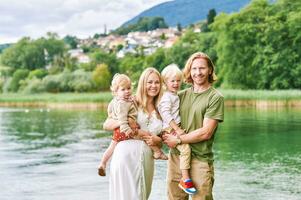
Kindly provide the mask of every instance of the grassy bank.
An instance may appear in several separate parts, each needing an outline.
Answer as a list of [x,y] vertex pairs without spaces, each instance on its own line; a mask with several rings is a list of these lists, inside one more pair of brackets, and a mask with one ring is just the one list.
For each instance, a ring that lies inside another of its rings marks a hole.
[[[26,102],[61,103],[105,103],[110,101],[112,97],[111,92],[107,91],[106,92],[92,93],[63,93],[53,94],[49,93],[37,94],[20,94],[16,93],[12,94],[0,94],[0,102]],[[301,90],[279,90],[275,91],[257,90],[224,90],[220,89],[226,100],[254,100],[277,101],[281,101],[294,100],[301,101]]]
[[274,101],[278,101],[297,100],[301,100],[301,90],[277,90],[273,91],[265,90],[224,90],[222,89],[220,90],[224,96],[226,100],[255,100]]
[[16,103],[20,102],[35,103],[39,102],[42,103],[105,103],[110,101],[112,97],[111,92],[107,91],[109,92],[89,93],[62,93],[54,94],[50,93],[36,94],[16,94],[18,93],[10,94],[0,94],[0,102],[5,103]]

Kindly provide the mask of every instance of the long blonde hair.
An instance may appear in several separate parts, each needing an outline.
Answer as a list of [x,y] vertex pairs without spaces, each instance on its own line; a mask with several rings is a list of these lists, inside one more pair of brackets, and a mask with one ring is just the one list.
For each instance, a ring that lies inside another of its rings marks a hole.
[[162,95],[162,80],[160,74],[155,68],[149,67],[150,68],[146,68],[142,73],[139,79],[136,95],[136,99],[139,107],[140,106],[144,111],[148,111],[146,110],[147,106],[147,97],[148,99],[146,86],[147,84],[147,80],[149,76],[153,73],[157,75],[159,77],[160,85],[160,89],[159,94],[155,97],[154,98],[154,102],[155,110]]
[[187,61],[183,71],[184,76],[184,80],[186,83],[190,83],[193,84],[193,81],[191,75],[191,70],[192,62],[196,59],[201,58],[206,60],[208,65],[209,69],[211,69],[211,74],[209,74],[209,78],[208,79],[209,83],[212,83],[217,80],[217,77],[214,71],[214,65],[212,61],[208,55],[202,52],[197,52],[193,54],[192,54],[188,60]]

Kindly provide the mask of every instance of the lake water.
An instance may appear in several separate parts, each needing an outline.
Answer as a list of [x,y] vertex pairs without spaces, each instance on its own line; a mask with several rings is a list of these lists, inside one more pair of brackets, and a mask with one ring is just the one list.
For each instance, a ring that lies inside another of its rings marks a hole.
[[[97,172],[97,166],[103,151],[110,143],[110,133],[100,130],[106,114],[102,111],[74,111],[9,108],[0,108],[0,200],[7,200],[103,200],[108,199],[108,177],[98,177]],[[225,122],[221,124],[218,130],[214,147],[215,153],[215,177],[214,194],[215,200],[301,200],[301,109],[265,109],[227,108],[225,114]],[[156,161],[156,168],[152,192],[150,200],[166,199],[166,188],[165,184],[166,166],[166,161]]]

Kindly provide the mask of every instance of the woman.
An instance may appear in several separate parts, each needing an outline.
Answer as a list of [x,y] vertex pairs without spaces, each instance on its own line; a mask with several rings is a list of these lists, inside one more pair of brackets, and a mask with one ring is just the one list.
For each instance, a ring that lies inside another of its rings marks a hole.
[[[116,147],[111,161],[110,172],[110,200],[147,200],[150,194],[154,170],[154,162],[151,150],[149,146],[153,145],[157,145],[161,143],[161,138],[157,136],[162,131],[162,122],[156,109],[157,104],[162,93],[161,86],[162,88],[162,83],[159,72],[153,68],[146,68],[142,74],[139,80],[136,97],[138,105],[137,123],[141,127],[138,131],[139,135],[145,135],[142,140],[127,140],[119,142]],[[112,130],[120,125],[112,120],[107,120],[104,124],[104,129]],[[147,135],[149,131],[153,135]]]

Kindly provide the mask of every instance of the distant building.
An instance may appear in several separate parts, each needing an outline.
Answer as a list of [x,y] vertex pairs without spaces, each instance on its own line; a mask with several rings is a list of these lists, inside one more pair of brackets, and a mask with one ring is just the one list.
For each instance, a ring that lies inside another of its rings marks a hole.
[[92,60],[85,54],[84,55],[83,49],[72,49],[67,52],[69,53],[71,58],[76,58],[79,64],[80,63],[88,63]]

